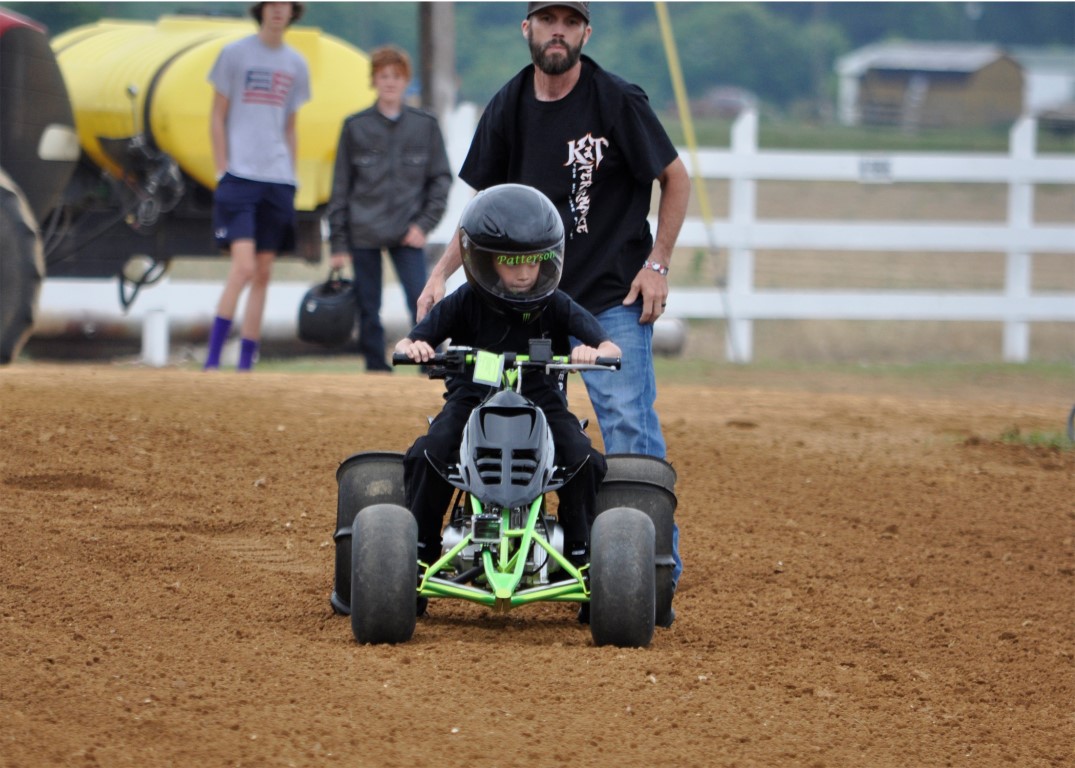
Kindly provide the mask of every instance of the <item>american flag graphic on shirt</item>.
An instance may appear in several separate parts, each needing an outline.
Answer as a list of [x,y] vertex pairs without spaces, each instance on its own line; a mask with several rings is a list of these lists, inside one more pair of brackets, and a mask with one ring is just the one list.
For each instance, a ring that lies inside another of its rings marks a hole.
[[284,106],[294,79],[292,75],[282,71],[251,69],[246,72],[242,101],[248,104],[260,104],[274,106]]

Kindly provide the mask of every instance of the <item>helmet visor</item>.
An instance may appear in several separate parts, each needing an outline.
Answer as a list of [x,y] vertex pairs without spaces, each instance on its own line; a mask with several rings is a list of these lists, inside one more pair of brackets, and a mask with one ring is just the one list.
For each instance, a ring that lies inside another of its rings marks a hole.
[[463,249],[465,262],[471,278],[487,293],[494,298],[521,309],[526,309],[542,302],[554,293],[560,282],[563,260],[561,244],[554,248],[518,253],[506,253],[502,250],[485,249],[471,242],[468,248]]

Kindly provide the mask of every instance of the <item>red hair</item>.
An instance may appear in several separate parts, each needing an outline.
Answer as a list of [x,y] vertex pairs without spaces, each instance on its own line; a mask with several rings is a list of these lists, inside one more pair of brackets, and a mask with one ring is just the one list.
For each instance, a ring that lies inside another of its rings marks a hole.
[[379,71],[388,67],[397,67],[407,81],[412,78],[412,69],[410,57],[404,50],[392,45],[387,45],[376,48],[371,54],[371,78]]

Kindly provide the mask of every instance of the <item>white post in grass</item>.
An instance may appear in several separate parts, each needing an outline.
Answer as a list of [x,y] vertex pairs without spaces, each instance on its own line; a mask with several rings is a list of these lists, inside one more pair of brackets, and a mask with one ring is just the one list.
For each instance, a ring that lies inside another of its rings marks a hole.
[[[1029,175],[1025,166],[1033,161],[1036,148],[1037,121],[1024,115],[1011,128],[1009,152],[1011,159],[1009,183],[1007,223],[1010,242],[1026,243],[1023,236],[1034,227],[1034,183],[1028,180]],[[1012,247],[1007,251],[1004,293],[1009,300],[1025,299],[1030,296],[1032,285],[1032,255],[1023,247]],[[1029,360],[1030,324],[1023,318],[1010,314],[1004,319],[1002,353],[1004,362],[1023,363]]]
[[[730,179],[729,223],[731,235],[728,250],[726,355],[728,360],[738,363],[750,363],[753,357],[753,321],[748,317],[736,317],[736,309],[748,300],[754,289],[754,255],[750,243],[751,233],[756,217],[756,182],[744,162],[739,162]],[[747,109],[740,113],[733,124],[731,136],[731,153],[738,159],[757,154],[758,145],[757,137],[758,119],[756,109]]]

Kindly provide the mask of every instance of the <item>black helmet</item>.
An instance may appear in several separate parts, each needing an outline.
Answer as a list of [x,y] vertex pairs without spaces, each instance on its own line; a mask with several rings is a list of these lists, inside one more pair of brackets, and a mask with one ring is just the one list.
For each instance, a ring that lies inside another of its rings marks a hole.
[[352,282],[344,279],[335,270],[330,273],[328,281],[315,285],[307,291],[301,302],[298,317],[298,337],[304,341],[329,346],[339,346],[347,343],[352,337],[356,315],[355,297]]
[[[460,221],[460,240],[462,260],[468,282],[491,307],[502,314],[517,313],[527,322],[537,317],[557,288],[562,274],[565,237],[560,215],[550,200],[536,188],[517,184],[505,184],[491,187],[478,193],[466,206]],[[527,268],[515,270],[517,279],[514,285],[504,279],[504,267]]]

